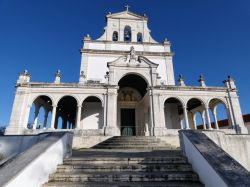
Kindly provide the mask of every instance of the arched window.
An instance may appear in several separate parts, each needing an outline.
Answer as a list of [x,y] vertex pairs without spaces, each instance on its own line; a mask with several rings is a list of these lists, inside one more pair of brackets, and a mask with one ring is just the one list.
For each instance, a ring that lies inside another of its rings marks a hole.
[[124,31],[124,41],[127,42],[131,42],[131,27],[129,26],[125,26]]
[[138,33],[137,36],[137,41],[138,43],[142,43],[143,41],[142,37],[142,33]]
[[114,30],[112,40],[114,41],[118,41],[118,33],[119,32],[115,31]]

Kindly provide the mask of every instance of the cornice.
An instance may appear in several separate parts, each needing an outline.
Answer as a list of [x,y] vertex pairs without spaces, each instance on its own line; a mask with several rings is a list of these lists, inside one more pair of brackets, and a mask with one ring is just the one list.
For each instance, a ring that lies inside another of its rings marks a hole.
[[[63,83],[57,84],[53,83],[35,82],[29,82],[31,83],[26,83],[18,85],[19,88],[47,88],[51,89],[62,88],[71,88],[90,89],[107,89],[107,88],[111,89],[113,88],[117,89],[118,88],[117,85],[108,85],[105,83],[93,84],[89,84],[69,83]],[[163,85],[159,86],[154,86],[153,89],[160,91],[165,91],[163,90],[170,91],[193,91],[197,92],[201,91],[210,92],[237,92],[237,90],[228,90],[228,88],[224,87],[209,87],[189,86],[182,86],[166,85]]]
[[[104,50],[88,49],[81,49],[80,51],[81,53],[92,54],[103,54],[108,55],[112,54],[119,55],[128,55],[129,53],[129,51],[125,51],[111,50]],[[136,51],[136,55],[145,56],[171,56],[171,58],[174,54],[175,53],[167,52],[150,52],[140,51]]]
[[129,42],[119,41],[115,41],[99,40],[93,40],[87,39],[89,40],[84,40],[84,43],[96,43],[111,44],[123,44],[127,45],[125,44],[130,45],[147,45],[162,46],[171,46],[171,43],[170,42],[166,43],[167,42],[163,43],[158,43],[144,42],[140,43],[136,42]]

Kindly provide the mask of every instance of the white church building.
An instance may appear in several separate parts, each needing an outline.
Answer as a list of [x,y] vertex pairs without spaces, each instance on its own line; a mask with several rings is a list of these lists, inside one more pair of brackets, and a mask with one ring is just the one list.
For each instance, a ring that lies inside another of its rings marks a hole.
[[[203,125],[203,129],[218,129],[216,105],[223,104],[229,121],[228,129],[233,129],[238,133],[248,133],[243,120],[236,87],[232,78],[228,76],[224,87],[212,87],[205,85],[204,76],[200,76],[198,87],[185,85],[184,77],[180,76],[177,83],[175,81],[173,63],[173,55],[170,42],[166,39],[161,44],[153,39],[148,28],[148,19],[146,15],[141,16],[127,10],[117,13],[110,13],[105,16],[107,24],[103,35],[96,40],[87,35],[84,39],[84,44],[81,50],[81,62],[79,74],[79,82],[73,83],[67,83],[61,82],[61,71],[56,71],[55,81],[50,83],[40,82],[32,82],[27,71],[20,74],[16,86],[16,92],[10,121],[5,134],[27,134],[39,132],[69,130],[87,135],[106,136],[163,136],[174,129],[197,129],[196,115],[201,115]],[[37,124],[39,112],[42,107],[45,112],[42,126]],[[32,104],[36,107],[33,121],[29,125],[29,120]],[[212,118],[215,125],[211,126]],[[58,123],[60,117],[62,125]]]

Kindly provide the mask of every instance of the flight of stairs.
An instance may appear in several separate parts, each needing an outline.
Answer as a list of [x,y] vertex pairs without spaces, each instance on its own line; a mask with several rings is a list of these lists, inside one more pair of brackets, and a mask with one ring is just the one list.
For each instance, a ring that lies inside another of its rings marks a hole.
[[114,187],[165,187],[169,186],[174,187],[180,186],[184,187],[199,187],[203,186],[199,181],[197,174],[193,172],[190,164],[188,164],[187,159],[182,155],[181,150],[176,149],[154,137],[114,137],[98,145],[91,149],[74,150],[73,155],[70,159],[65,159],[63,164],[58,166],[56,173],[52,174],[49,179],[49,182],[43,185],[43,187]]

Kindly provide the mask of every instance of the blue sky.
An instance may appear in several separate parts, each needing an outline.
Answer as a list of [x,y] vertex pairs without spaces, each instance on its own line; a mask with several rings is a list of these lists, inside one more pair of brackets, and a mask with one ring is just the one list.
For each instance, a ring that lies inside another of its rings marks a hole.
[[174,64],[176,79],[179,73],[185,75],[186,85],[198,85],[198,75],[205,74],[207,86],[223,86],[222,81],[230,74],[235,78],[238,88],[243,114],[250,113],[250,102],[249,98],[250,86],[250,0],[244,0],[150,0],[93,0],[89,1],[77,0],[0,0],[0,62],[1,66],[0,89],[0,124],[4,125],[8,124],[10,116],[15,93],[15,84],[19,72],[28,69],[32,76],[31,81],[52,82],[54,79],[54,73],[59,68],[62,73],[62,82],[77,82],[80,65],[80,55],[79,50],[82,46],[81,38],[88,33],[95,39],[101,36],[105,23],[105,15],[109,12],[116,12],[123,11],[126,4],[131,6],[130,10],[139,14],[147,13],[149,20],[149,25],[152,35],[157,41],[162,42],[166,36],[172,42],[172,50],[175,54],[174,59]]

